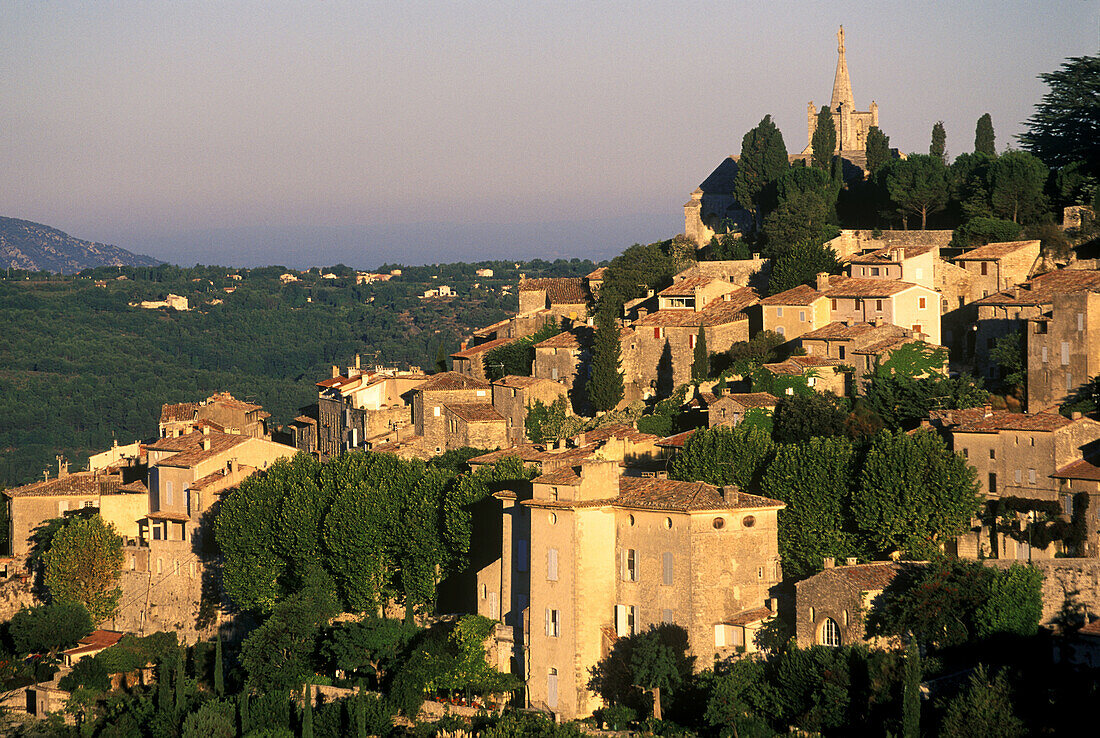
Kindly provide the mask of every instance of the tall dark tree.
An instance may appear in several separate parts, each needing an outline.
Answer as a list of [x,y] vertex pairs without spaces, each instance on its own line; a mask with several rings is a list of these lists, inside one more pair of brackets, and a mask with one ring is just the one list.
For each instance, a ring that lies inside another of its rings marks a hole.
[[624,385],[621,367],[621,329],[615,316],[611,310],[601,310],[597,315],[597,326],[593,342],[591,374],[586,385],[589,402],[596,411],[608,411],[614,409],[622,399],[624,394]]
[[922,675],[919,648],[917,642],[911,638],[907,646],[905,660],[905,672],[903,686],[902,725],[902,738],[920,738],[920,684]]
[[831,109],[827,106],[822,106],[818,115],[814,133],[811,139],[812,155],[812,166],[830,173],[837,144],[837,135]]
[[304,706],[302,720],[301,738],[314,738],[313,719],[313,699],[312,686],[308,684],[304,686],[304,692],[303,696],[304,702]]
[[929,153],[932,156],[937,157],[942,161],[946,162],[946,133],[943,121],[939,121],[934,124],[932,131]]
[[1045,200],[1043,191],[1047,178],[1048,170],[1041,160],[1032,154],[1024,151],[1007,151],[992,164],[990,173],[991,183],[991,198],[995,214],[1016,223],[1029,221],[1041,214],[1045,207]]
[[674,366],[670,342],[666,339],[656,367],[656,389],[658,397],[669,397],[675,388],[674,371]]
[[1038,75],[1050,88],[1026,125],[1028,129],[1019,137],[1024,148],[1036,155],[1052,169],[1083,161],[1090,175],[1100,176],[1100,56],[1082,56],[1068,59],[1058,71]]
[[752,212],[757,228],[764,215],[774,207],[775,200],[776,182],[789,165],[787,150],[781,133],[772,121],[770,115],[766,115],[757,126],[745,134],[738,163],[738,170],[734,180],[733,193],[738,202]]
[[947,170],[942,160],[928,155],[913,154],[904,160],[891,161],[885,168],[887,192],[903,214],[910,213],[921,217],[921,231],[927,228],[927,216],[943,209],[947,203],[948,191]]
[[214,675],[214,691],[219,697],[224,696],[225,691],[224,678],[223,649],[222,639],[219,630],[216,641],[215,652]]
[[697,336],[693,352],[692,375],[692,380],[704,380],[707,378],[709,369],[709,359],[706,342],[706,336],[704,327],[700,326]]
[[974,149],[975,153],[984,154],[992,157],[996,157],[995,140],[995,135],[990,113],[985,113],[978,120],[976,126]]
[[873,177],[879,169],[889,161],[892,157],[889,144],[889,137],[884,134],[879,127],[873,126],[868,129],[866,141],[866,154],[868,171]]

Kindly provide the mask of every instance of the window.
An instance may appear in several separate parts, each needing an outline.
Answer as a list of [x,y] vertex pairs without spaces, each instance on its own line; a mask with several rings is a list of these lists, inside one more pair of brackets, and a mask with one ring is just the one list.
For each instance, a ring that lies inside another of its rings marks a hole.
[[963,447],[962,452],[963,458],[967,459],[969,458],[968,449]]
[[837,299],[833,298],[831,301],[831,309],[835,312],[838,308],[838,303]]
[[820,643],[825,646],[836,647],[840,646],[840,632],[839,627],[835,621],[827,617],[820,631]]
[[995,449],[991,448],[990,450],[989,448],[989,457],[990,459],[994,459],[996,458],[996,454]]
[[556,513],[552,512],[548,514],[548,521],[551,525],[555,525],[557,521],[557,518]]
[[550,548],[547,552],[547,581],[558,581],[558,550],[555,548]]
[[662,556],[662,581],[665,586],[673,586],[673,581],[674,570],[673,565],[673,554],[670,552],[665,552]]
[[810,613],[810,621],[812,622],[816,622],[816,612],[814,607],[810,607],[809,611]]
[[776,329],[776,333],[781,336],[785,336],[785,328],[782,326],[777,326]]
[[670,624],[674,623],[673,611],[667,608],[662,610],[662,623],[666,624]]
[[783,308],[784,307],[781,306],[777,307],[776,312],[777,317],[783,317]]
[[655,326],[654,329],[654,338],[658,340],[661,336],[661,330],[659,326]]
[[516,562],[516,567],[517,571],[528,571],[529,552],[528,541],[525,539],[520,539],[517,541]]
[[876,277],[880,276],[880,269],[877,267],[872,267],[871,270],[871,275],[872,277]]
[[863,307],[862,302],[862,298],[854,298],[854,309],[859,310]]
[[487,587],[484,583],[479,586],[479,595],[482,600],[486,599],[487,595]]
[[664,527],[667,529],[671,529],[673,524],[672,518],[670,517],[666,517],[664,523]]
[[1072,373],[1067,372],[1066,377],[1066,390],[1069,391],[1074,390],[1073,377]]
[[806,319],[806,315],[805,311],[799,311],[799,321],[804,323]]
[[689,337],[689,348],[694,349],[696,345],[697,335],[695,334],[689,334],[688,339]]
[[1072,516],[1074,511],[1073,499],[1072,495],[1066,494],[1061,496],[1062,510],[1063,514],[1067,516]]
[[486,395],[486,390],[477,390],[476,392],[476,396],[481,397],[487,396]]
[[173,483],[170,481],[165,481],[165,504],[172,505],[174,501],[173,498]]
[[1076,313],[1077,327],[1077,331],[1084,331],[1084,313]]
[[876,299],[875,302],[875,310],[878,312],[882,312],[883,308],[883,304],[881,299]]
[[923,278],[923,268],[917,267],[914,271],[914,275],[915,279],[919,280]]
[[561,617],[559,610],[547,608],[545,611],[545,633],[547,637],[560,637]]
[[624,581],[638,581],[637,553],[635,549],[623,549],[621,553],[621,579]]
[[915,324],[911,326],[911,329],[914,334],[918,334],[923,333],[923,329],[921,324]]
[[161,558],[157,558],[156,562],[156,566],[157,574],[161,574],[163,570],[163,561]]
[[1022,469],[1015,469],[1015,483],[1019,485],[1022,481]]
[[987,262],[980,262],[980,274],[984,276],[988,274],[988,266]]
[[1044,364],[1048,362],[1048,349],[1045,345],[1041,349],[1041,360]]
[[95,506],[95,502],[91,500],[87,500],[83,502],[83,507],[86,508],[90,508]]
[[997,475],[994,473],[990,473],[988,476],[988,493],[995,494],[997,489]]
[[434,417],[440,417],[441,413],[441,408],[437,406],[433,408],[433,413]]
[[842,360],[845,359],[846,350],[845,346],[841,345],[838,348],[838,358]]
[[616,605],[615,619],[616,629],[616,634],[620,637],[634,635],[636,631],[636,609],[634,605]]
[[1064,366],[1069,364],[1070,354],[1070,344],[1067,342],[1061,342],[1061,364]]
[[556,367],[552,367],[554,368],[551,368],[551,379],[553,380],[557,380],[558,378],[558,370]]
[[197,492],[191,492],[193,507],[194,511],[201,511],[201,494]]
[[918,297],[918,309],[926,309],[927,303],[926,297]]
[[548,672],[547,681],[547,703],[550,708],[556,708],[558,704],[558,674],[556,668],[550,668]]
[[1034,485],[1036,482],[1036,470],[1032,468],[1028,470],[1028,483]]

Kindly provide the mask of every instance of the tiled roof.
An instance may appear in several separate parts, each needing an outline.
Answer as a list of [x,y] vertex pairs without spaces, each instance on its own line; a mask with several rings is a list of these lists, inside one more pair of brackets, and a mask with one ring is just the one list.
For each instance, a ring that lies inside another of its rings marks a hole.
[[719,398],[712,392],[700,392],[698,395],[686,403],[686,406],[694,408],[708,407],[716,402]]
[[178,403],[174,404],[163,404],[160,419],[160,423],[186,421],[191,421],[195,419],[199,405],[196,403]]
[[64,653],[71,656],[89,652],[103,650],[118,643],[124,634],[122,632],[97,629],[78,641],[78,645],[72,648],[65,650]]
[[649,314],[634,323],[634,327],[650,327],[654,326],[671,327],[693,327],[722,325],[748,319],[744,312],[745,308],[758,302],[757,294],[751,287],[743,287],[735,290],[711,302],[701,311],[696,311],[681,309],[659,310]]
[[773,374],[792,375],[803,375],[807,369],[829,366],[833,367],[844,365],[840,359],[830,359],[808,355],[806,356],[793,356],[786,360],[781,362],[763,364],[762,366]]
[[203,490],[212,487],[220,486],[225,480],[231,477],[235,477],[238,481],[243,479],[258,471],[255,467],[244,465],[238,466],[238,473],[234,475],[230,474],[227,469],[221,469],[192,482],[189,486],[191,490]]
[[900,247],[904,249],[904,258],[908,259],[925,254],[935,248],[938,244],[928,242],[910,246],[906,245],[899,245],[887,246],[876,250],[851,257],[850,263],[859,264],[888,263],[898,263],[895,254]]
[[[148,448],[152,450],[166,450],[179,452],[158,462],[160,466],[178,467],[187,468],[226,451],[249,440],[248,436],[212,431],[208,433],[193,432],[174,438],[161,439]],[[204,439],[209,441],[209,449],[203,449],[201,445]]]
[[40,481],[5,490],[2,494],[12,497],[98,495],[100,490],[98,480],[93,472],[75,472],[63,477]]
[[535,344],[535,348],[558,348],[577,349],[581,346],[577,336],[573,332],[564,331],[561,333]]
[[146,517],[153,520],[164,520],[178,522],[186,522],[190,520],[190,516],[183,512],[161,511],[147,513]]
[[246,412],[250,412],[256,410],[260,410],[261,406],[234,398],[229,392],[223,392],[212,395],[207,401],[208,404],[216,404],[225,407]]
[[491,464],[505,458],[515,457],[525,462],[531,462],[540,461],[546,453],[530,443],[494,451],[469,459],[467,463],[476,464]]
[[[885,338],[851,350],[852,354],[881,355],[888,351],[910,343],[927,343],[913,337],[899,336]],[[936,348],[935,344],[926,344],[931,347]]]
[[1052,432],[1075,422],[1057,413],[1046,412],[1036,413],[1015,413],[1007,411],[992,411],[987,415],[984,407],[961,411],[934,411],[929,414],[946,423],[948,428],[954,432],[995,433],[1002,431],[1015,431]]
[[[611,438],[624,439],[636,443],[645,443],[659,440],[657,436],[641,432],[627,424],[609,424],[584,433],[584,439],[586,443],[600,442]],[[574,437],[580,438],[580,435]]]
[[724,624],[738,626],[744,626],[763,621],[773,616],[774,613],[767,607],[762,607],[742,611],[736,614]]
[[452,353],[450,356],[454,358],[471,358],[512,342],[517,338],[507,338],[507,337],[494,340]]
[[148,489],[144,481],[140,479],[138,479],[124,485],[120,485],[117,489],[117,493],[130,494],[148,494]]
[[760,496],[747,494],[728,488],[732,491],[724,499],[718,487],[700,482],[685,482],[666,479],[635,477],[619,477],[619,495],[614,502],[615,506],[688,512],[692,511],[782,507],[785,503]]
[[586,280],[582,278],[540,278],[520,280],[518,288],[520,292],[527,291],[545,291],[549,304],[578,304],[587,302]]
[[607,267],[600,267],[586,275],[585,279],[592,281],[601,281],[603,280],[607,270]]
[[820,292],[812,287],[802,284],[777,294],[761,299],[759,304],[764,305],[786,306],[789,305],[808,306],[818,299],[825,297],[824,293]]
[[505,422],[505,418],[489,403],[449,403],[443,406],[450,412],[459,418],[467,422]]
[[695,433],[697,429],[692,429],[663,438],[658,441],[656,445],[660,447],[677,448],[683,448],[687,440]]
[[1091,622],[1083,626],[1077,631],[1079,635],[1082,635],[1092,637],[1100,636],[1100,619]]
[[724,400],[729,399],[747,408],[769,408],[777,406],[778,398],[768,392],[758,392],[756,393],[733,393],[720,397],[719,400]]
[[535,478],[532,482],[536,484],[542,484],[572,486],[580,484],[581,479],[574,466],[564,466],[561,468]]
[[1065,294],[1079,292],[1100,290],[1100,271],[1092,270],[1079,270],[1061,269],[1035,277],[1014,290],[995,293],[973,303],[979,305],[1039,305],[1051,302],[1055,294]]
[[685,278],[679,281],[659,292],[658,295],[666,297],[675,296],[694,296],[696,289],[707,285],[717,280],[713,277],[701,276],[694,276]]
[[548,382],[556,384],[553,380],[527,376],[508,375],[492,382],[492,384],[505,387],[521,389]]
[[479,336],[489,335],[497,330],[506,326],[511,322],[512,318],[507,318],[474,331],[472,335]]
[[1094,481],[1100,481],[1100,458],[1094,457],[1093,458],[1081,459],[1064,466],[1050,476],[1061,479],[1072,479]]
[[435,374],[416,387],[416,391],[422,392],[439,391],[449,391],[469,389],[489,389],[491,385],[480,380],[451,371]]
[[877,591],[885,589],[893,580],[906,564],[894,562],[870,562],[872,563],[859,564],[848,566],[839,566],[824,570],[819,576],[838,576],[848,582],[860,591]]
[[857,297],[862,298],[883,298],[892,296],[914,287],[919,286],[912,283],[892,280],[855,278],[840,276],[832,276],[829,287],[825,292],[826,296],[832,298]]
[[822,327],[804,334],[800,338],[804,340],[844,340],[856,338],[876,329],[875,325],[865,322],[849,324],[838,321],[834,321]]
[[1024,248],[1033,246],[1037,248],[1040,242],[1036,240],[1026,240],[1024,241],[1000,242],[989,243],[966,252],[954,258],[955,261],[987,260],[998,260]]

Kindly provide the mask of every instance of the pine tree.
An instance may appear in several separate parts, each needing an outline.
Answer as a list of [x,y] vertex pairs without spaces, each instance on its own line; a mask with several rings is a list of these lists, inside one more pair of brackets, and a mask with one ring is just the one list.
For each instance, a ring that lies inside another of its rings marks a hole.
[[217,634],[215,650],[214,677],[214,690],[217,696],[222,697],[225,691],[224,686],[223,646],[220,631]]
[[301,738],[314,738],[313,727],[313,698],[311,686],[307,684],[304,689],[304,708],[302,720],[302,725]]
[[818,115],[814,133],[811,140],[812,154],[812,166],[830,172],[832,168],[832,161],[837,147],[837,134],[831,110],[828,106],[822,106]]
[[946,133],[943,121],[939,121],[933,125],[930,148],[929,151],[930,155],[937,157],[946,163]]
[[982,153],[992,156],[996,156],[995,145],[995,135],[990,113],[985,113],[977,120],[975,139],[975,153]]
[[709,360],[706,343],[706,336],[704,328],[700,326],[694,348],[692,368],[692,376],[693,380],[703,380],[707,379],[709,372]]
[[868,129],[866,141],[866,154],[868,170],[872,176],[891,158],[889,139],[877,126],[873,126]]
[[921,668],[919,650],[915,638],[910,638],[906,652],[903,693],[902,716],[902,738],[920,738],[920,694]]
[[587,383],[588,400],[596,411],[608,411],[614,409],[623,398],[624,390],[621,362],[620,328],[612,309],[603,309],[597,315],[597,327],[594,338],[593,345],[591,375]]

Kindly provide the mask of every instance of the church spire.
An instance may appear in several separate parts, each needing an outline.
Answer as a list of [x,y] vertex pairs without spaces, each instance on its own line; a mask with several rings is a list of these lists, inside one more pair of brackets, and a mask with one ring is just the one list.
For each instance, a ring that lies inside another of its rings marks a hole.
[[840,26],[837,36],[838,42],[838,58],[830,107],[834,112],[839,110],[842,103],[848,111],[854,110],[854,100],[845,56],[844,33],[843,26]]

